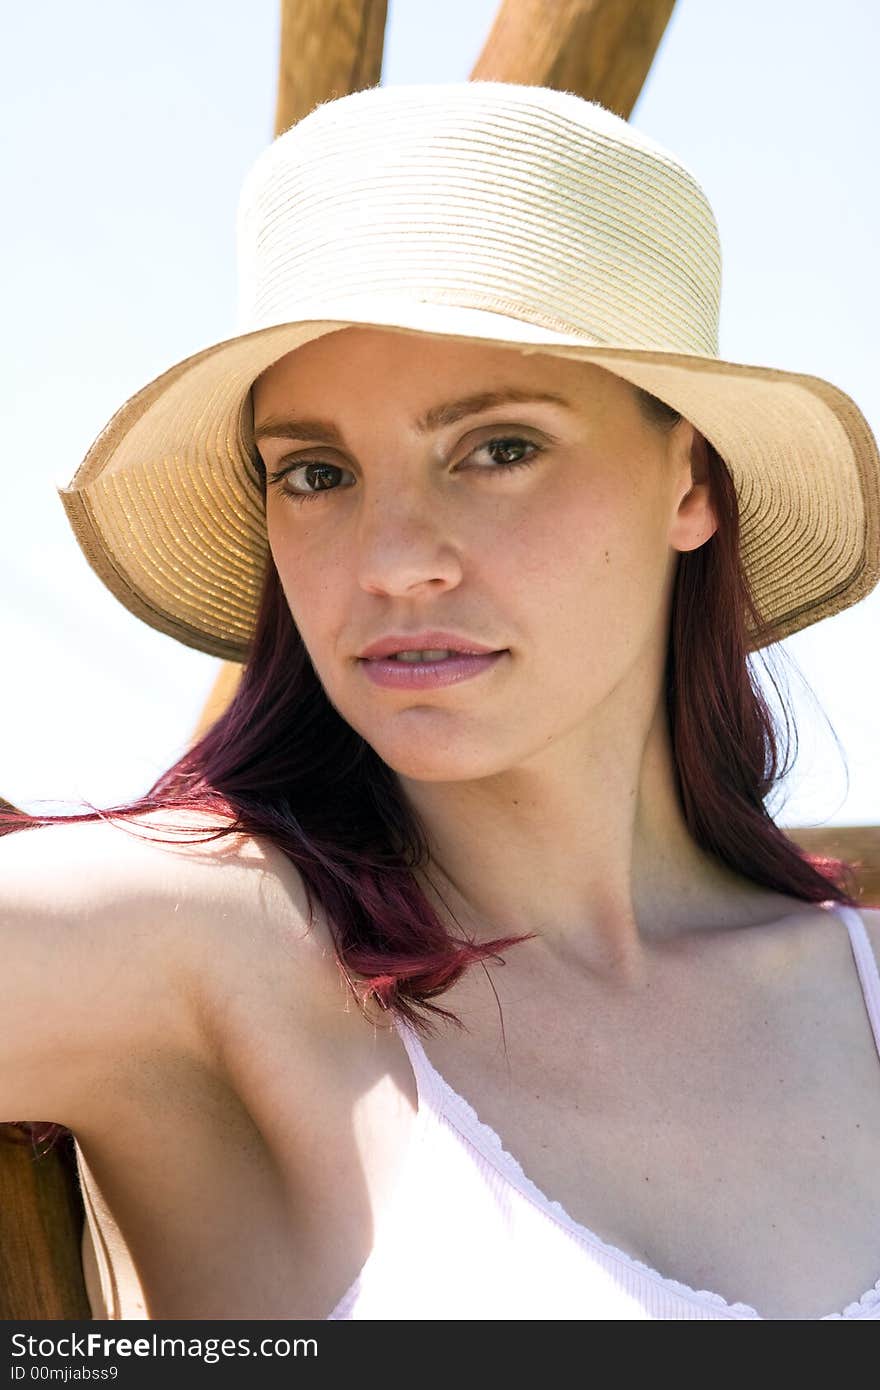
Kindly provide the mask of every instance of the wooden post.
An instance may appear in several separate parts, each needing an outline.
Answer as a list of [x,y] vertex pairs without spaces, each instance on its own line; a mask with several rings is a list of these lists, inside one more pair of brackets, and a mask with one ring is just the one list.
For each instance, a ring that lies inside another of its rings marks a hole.
[[555,87],[601,103],[623,117],[628,119],[640,93],[674,7],[674,0],[502,0],[484,47],[470,75],[472,80],[490,80]]
[[819,855],[846,860],[855,870],[863,908],[880,908],[880,826],[833,826],[790,829],[786,832],[793,841],[810,855]]
[[308,113],[319,102],[379,84],[383,57],[387,0],[281,0],[281,37],[275,133],[280,134]]
[[81,1243],[84,1213],[70,1140],[61,1140],[50,1152],[37,1156],[23,1131],[7,1124],[0,1135],[0,1320],[90,1320],[91,1314],[81,1264]]

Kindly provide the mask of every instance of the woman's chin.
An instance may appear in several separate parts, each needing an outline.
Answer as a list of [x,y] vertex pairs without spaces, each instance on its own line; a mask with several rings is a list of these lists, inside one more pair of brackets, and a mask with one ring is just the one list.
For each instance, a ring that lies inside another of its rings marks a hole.
[[509,763],[499,758],[498,749],[480,749],[447,743],[440,744],[424,738],[412,742],[402,739],[391,741],[381,736],[372,739],[365,731],[363,736],[383,762],[401,777],[414,781],[444,783],[474,780],[497,775],[507,769]]
[[495,719],[487,719],[487,711],[444,708],[439,704],[421,703],[365,712],[363,705],[347,710],[343,703],[335,703],[338,712],[388,766],[401,776],[428,782],[452,782],[498,776],[534,753],[534,738],[524,748],[522,738],[522,721],[517,719],[514,725],[499,712]]
[[476,759],[463,757],[459,759],[449,755],[425,757],[414,754],[395,756],[383,752],[381,748],[376,748],[377,755],[399,776],[415,782],[436,783],[446,783],[470,781],[492,775],[498,771],[497,767],[485,761],[481,763]]

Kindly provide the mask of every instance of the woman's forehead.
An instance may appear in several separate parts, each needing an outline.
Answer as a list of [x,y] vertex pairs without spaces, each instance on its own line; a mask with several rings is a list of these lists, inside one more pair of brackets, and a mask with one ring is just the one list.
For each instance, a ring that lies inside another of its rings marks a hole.
[[596,364],[534,351],[523,352],[518,346],[458,339],[446,336],[356,325],[333,331],[296,348],[269,366],[254,383],[255,400],[298,387],[315,389],[332,396],[336,385],[356,377],[363,390],[375,386],[377,390],[389,382],[430,385],[443,377],[453,383],[458,379],[473,386],[498,387],[504,384],[529,385],[578,392],[588,388],[625,391],[628,384]]

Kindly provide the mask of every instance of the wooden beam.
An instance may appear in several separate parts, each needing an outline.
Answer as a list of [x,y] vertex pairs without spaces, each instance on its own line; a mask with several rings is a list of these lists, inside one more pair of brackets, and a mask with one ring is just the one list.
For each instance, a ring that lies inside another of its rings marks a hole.
[[275,125],[275,135],[282,133],[313,109],[319,102],[379,84],[383,57],[387,0],[281,0],[281,37]]
[[586,99],[598,101],[628,119],[639,96],[674,7],[674,0],[502,0],[487,41],[470,75],[471,80],[490,80],[552,87],[576,93]]
[[7,1124],[0,1135],[0,1320],[90,1320],[92,1315],[85,1286],[81,1260],[81,1242],[84,1214],[70,1141],[64,1140],[47,1153],[37,1157],[29,1141],[19,1142],[7,1136],[24,1133]]
[[812,828],[792,828],[785,831],[805,852],[846,860],[856,870],[862,906],[880,908],[880,825],[836,826]]
[[236,662],[224,662],[218,671],[201,713],[190,742],[193,744],[198,741],[211,725],[229,705],[237,688],[242,670],[241,664]]

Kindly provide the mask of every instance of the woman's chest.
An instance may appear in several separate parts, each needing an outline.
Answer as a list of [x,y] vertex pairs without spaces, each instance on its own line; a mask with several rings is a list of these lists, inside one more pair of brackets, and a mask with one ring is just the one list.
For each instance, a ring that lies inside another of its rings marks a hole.
[[876,1165],[880,1147],[880,1062],[855,986],[830,1016],[808,1022],[788,1018],[782,996],[775,1015],[750,1006],[741,1017],[704,995],[702,1016],[675,1019],[665,1004],[619,1020],[611,1013],[596,1022],[569,1010],[536,1012],[529,998],[509,985],[502,992],[507,1049],[481,1009],[469,1012],[473,1031],[426,1041],[427,1064],[451,1113],[490,1158],[499,1142],[549,1203],[559,1203],[575,1226],[673,1280],[751,1305],[767,1318],[816,1318],[843,1310],[880,1280],[880,1194]]

